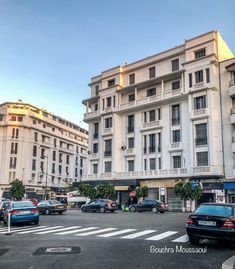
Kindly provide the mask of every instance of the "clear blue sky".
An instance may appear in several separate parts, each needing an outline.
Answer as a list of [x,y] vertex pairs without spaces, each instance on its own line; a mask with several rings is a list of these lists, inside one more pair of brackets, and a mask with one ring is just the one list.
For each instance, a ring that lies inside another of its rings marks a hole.
[[85,108],[80,102],[91,95],[88,85],[91,77],[98,74],[102,71],[117,65],[131,62],[183,43],[185,38],[190,38],[208,31],[215,29],[219,30],[231,49],[235,52],[235,19],[234,15],[235,9],[235,0],[170,0],[166,1],[150,0],[67,0],[0,0],[0,103],[7,101],[14,101],[20,99],[46,109],[78,124],[82,121]]

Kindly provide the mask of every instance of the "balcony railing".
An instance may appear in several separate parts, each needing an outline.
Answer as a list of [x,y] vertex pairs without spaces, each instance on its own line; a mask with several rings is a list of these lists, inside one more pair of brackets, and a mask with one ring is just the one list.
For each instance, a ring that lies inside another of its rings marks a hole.
[[204,84],[205,86],[204,82],[202,82],[194,84],[194,89],[197,89],[204,88]]
[[112,151],[104,151],[104,156],[107,157],[112,156]]
[[234,86],[235,84],[235,79],[234,79],[230,81],[229,82],[229,87]]
[[143,128],[147,128],[158,127],[159,125],[159,121],[152,121],[154,122],[143,123]]
[[211,171],[211,167],[209,166],[203,166],[201,167],[194,167],[193,169],[193,173],[199,173],[210,172]]
[[200,146],[207,145],[207,137],[203,137],[205,138],[196,138],[195,140],[195,144],[196,146]]
[[171,143],[171,149],[180,148],[181,144],[180,142],[175,142]]
[[207,112],[206,108],[201,108],[203,109],[198,109],[193,111],[193,116],[198,116],[207,114]]
[[84,119],[88,119],[99,116],[99,114],[100,114],[98,110],[97,111],[85,113],[84,115]]
[[112,132],[112,128],[111,127],[109,128],[104,128],[104,132],[105,134],[110,133]]
[[91,155],[91,159],[95,159],[99,158],[99,157],[98,153],[92,153]]

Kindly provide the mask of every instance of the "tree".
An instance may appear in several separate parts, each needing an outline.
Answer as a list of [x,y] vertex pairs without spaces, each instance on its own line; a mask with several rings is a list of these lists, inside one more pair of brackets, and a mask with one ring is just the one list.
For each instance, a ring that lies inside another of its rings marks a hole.
[[66,178],[64,181],[66,185],[65,190],[67,192],[73,191],[74,190],[73,187],[72,179],[70,178]]
[[179,196],[181,199],[185,201],[190,200],[198,200],[201,198],[202,194],[202,190],[200,185],[199,184],[194,187],[192,187],[192,183],[189,181],[185,181],[187,182],[180,181],[175,185],[174,190],[177,196]]
[[96,197],[99,198],[105,199],[109,199],[115,195],[115,190],[113,185],[109,183],[105,184],[98,184],[96,187]]
[[141,198],[142,196],[143,199],[148,196],[148,187],[146,186],[142,186],[144,187],[137,187],[135,191],[136,191],[136,194],[137,198]]
[[24,197],[25,191],[25,187],[22,182],[18,179],[14,180],[14,181],[10,183],[11,187],[9,193],[10,197],[13,199],[20,200]]
[[93,199],[95,196],[95,190],[93,186],[87,183],[81,183],[80,185],[79,183],[78,190],[82,196],[87,197],[91,199]]

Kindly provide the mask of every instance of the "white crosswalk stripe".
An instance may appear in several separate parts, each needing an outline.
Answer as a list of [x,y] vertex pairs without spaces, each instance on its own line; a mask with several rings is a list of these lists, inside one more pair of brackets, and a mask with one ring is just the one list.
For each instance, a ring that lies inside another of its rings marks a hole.
[[83,233],[75,234],[75,236],[85,236],[92,235],[96,234],[110,231],[115,230],[117,230],[117,228],[104,228],[106,229],[101,229],[99,230],[87,232]]
[[[13,234],[14,233],[23,231],[27,230],[25,231],[31,231],[31,229],[33,233],[34,232],[36,228],[37,230],[39,227],[39,226],[36,227],[25,229],[18,229],[10,230]],[[5,231],[1,232],[0,233],[1,234],[5,234],[8,230],[6,229]],[[40,226],[40,229],[41,228],[45,228],[49,226]]]
[[186,235],[188,234],[184,235],[174,240],[171,241],[173,242],[184,243],[189,241],[188,235]]
[[121,237],[121,238],[126,239],[131,239],[143,236],[157,231],[158,230],[147,230],[143,231],[132,234]]
[[41,231],[50,230],[58,228],[62,228],[64,226],[53,226],[55,227],[42,228],[31,231],[33,230],[30,230],[18,232],[18,234],[25,234]]
[[100,227],[87,227],[89,228],[77,229],[72,231],[68,231],[64,232],[55,233],[55,235],[62,235],[73,234],[74,233],[86,231],[98,229]]
[[[21,226],[17,227],[13,226],[13,228],[11,225],[11,230],[22,229],[24,229],[32,227],[33,226]],[[0,232],[5,231],[9,228],[7,227],[3,227],[5,228],[0,228]],[[34,225],[33,227],[35,227]]]
[[57,232],[70,230],[74,229],[81,228],[81,226],[72,226],[70,227],[65,228],[53,229],[53,230],[38,232],[34,234],[36,234],[40,235],[41,234],[47,234]]
[[97,236],[99,237],[105,237],[106,238],[122,234],[134,231],[138,230],[136,229],[126,229],[122,230],[106,234],[102,235]]
[[144,240],[149,240],[158,241],[165,238],[175,234],[179,232],[176,231],[169,231],[162,233],[155,236],[150,237]]

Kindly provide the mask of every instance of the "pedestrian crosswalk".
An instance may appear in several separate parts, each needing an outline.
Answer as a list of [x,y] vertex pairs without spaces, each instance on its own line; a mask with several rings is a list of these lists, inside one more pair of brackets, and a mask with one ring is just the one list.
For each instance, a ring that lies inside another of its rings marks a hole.
[[[15,227],[15,226],[11,228],[11,234],[22,235],[32,234],[35,235],[50,235],[61,236],[66,235],[80,237],[85,237],[92,236],[98,238],[109,238],[130,239],[128,240],[135,239],[140,239],[150,241],[154,241],[169,240],[175,243],[184,243],[188,242],[188,236],[185,234],[181,234],[177,231],[167,231],[161,232],[157,230],[148,229],[144,230],[139,229],[135,228],[125,228],[109,227],[105,228],[93,226],[91,227],[76,226],[72,226],[66,227],[61,225],[53,226],[43,226],[37,225],[39,226],[21,226]],[[0,227],[0,235],[4,235],[7,231],[7,227]]]

